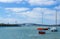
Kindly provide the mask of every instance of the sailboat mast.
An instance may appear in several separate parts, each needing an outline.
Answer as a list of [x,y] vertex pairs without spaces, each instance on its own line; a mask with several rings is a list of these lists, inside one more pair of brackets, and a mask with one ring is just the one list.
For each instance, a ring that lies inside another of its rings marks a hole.
[[42,25],[43,23],[43,11],[42,13]]
[[57,25],[57,8],[56,10],[56,27]]

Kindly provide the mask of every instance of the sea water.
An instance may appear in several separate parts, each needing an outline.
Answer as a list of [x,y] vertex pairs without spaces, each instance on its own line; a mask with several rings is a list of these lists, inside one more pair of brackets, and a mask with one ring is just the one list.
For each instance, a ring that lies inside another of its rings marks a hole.
[[26,27],[0,27],[0,39],[60,39],[60,27],[58,27],[58,32],[51,32],[50,30],[44,31],[47,33],[45,34],[41,35],[43,34],[38,34],[38,30],[36,29],[39,27],[33,26],[29,27],[25,26]]

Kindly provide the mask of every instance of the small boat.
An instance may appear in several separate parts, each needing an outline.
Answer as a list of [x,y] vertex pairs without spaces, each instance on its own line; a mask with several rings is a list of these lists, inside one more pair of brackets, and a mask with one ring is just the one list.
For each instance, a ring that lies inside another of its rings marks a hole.
[[44,31],[40,31],[37,33],[41,34],[45,34],[45,32]]
[[37,30],[48,30],[50,28],[37,28]]
[[56,27],[52,27],[50,28],[51,32],[57,32],[58,31]]
[[43,28],[39,27],[38,29],[37,27],[38,33],[39,34],[45,34],[46,32],[44,31],[49,29],[47,28]]

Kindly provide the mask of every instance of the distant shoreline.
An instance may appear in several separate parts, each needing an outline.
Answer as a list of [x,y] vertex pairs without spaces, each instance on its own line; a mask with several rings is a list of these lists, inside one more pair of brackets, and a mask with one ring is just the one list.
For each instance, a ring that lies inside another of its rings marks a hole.
[[12,26],[18,26],[18,24],[0,24],[0,27]]
[[48,25],[36,24],[0,24],[0,27],[11,27],[15,26],[16,27],[27,26],[60,26],[60,25]]

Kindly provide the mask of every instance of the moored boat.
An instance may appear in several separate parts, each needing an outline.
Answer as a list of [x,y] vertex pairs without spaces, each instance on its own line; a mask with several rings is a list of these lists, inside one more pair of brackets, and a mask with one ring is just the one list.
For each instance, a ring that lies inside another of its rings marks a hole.
[[56,27],[52,27],[50,28],[51,32],[57,32],[58,31]]
[[50,28],[37,28],[37,30],[48,30]]
[[40,34],[45,34],[47,32],[41,31],[37,32]]

